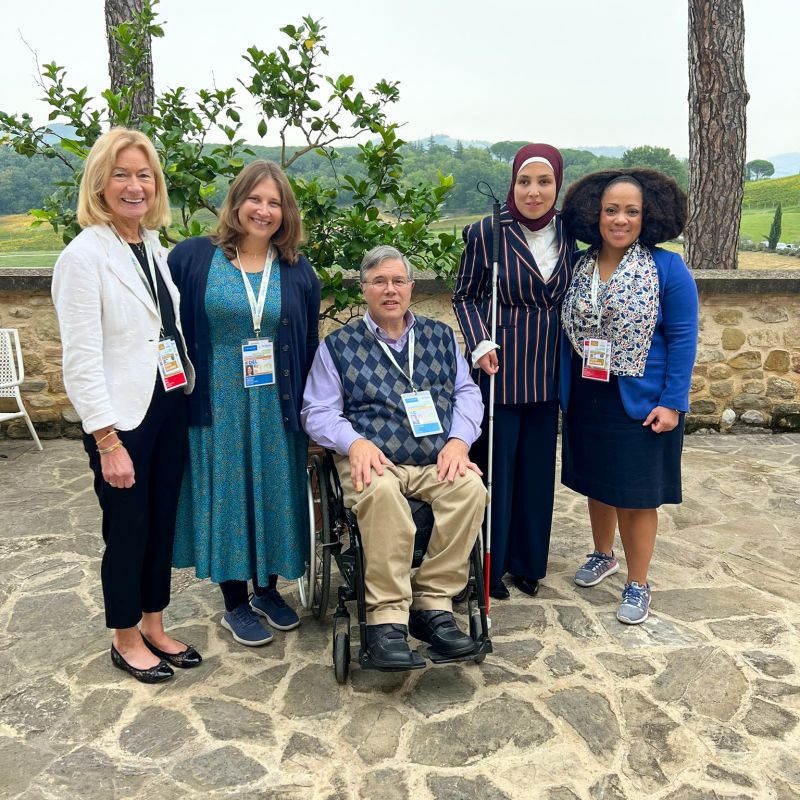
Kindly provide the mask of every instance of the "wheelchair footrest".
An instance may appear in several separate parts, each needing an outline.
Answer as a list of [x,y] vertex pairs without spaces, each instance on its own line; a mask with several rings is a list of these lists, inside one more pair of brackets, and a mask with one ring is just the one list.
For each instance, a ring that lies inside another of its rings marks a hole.
[[433,664],[439,664],[470,661],[474,661],[476,657],[493,652],[493,648],[491,640],[487,639],[481,642],[476,642],[473,650],[461,656],[451,657],[443,655],[431,647],[427,647],[424,654]]
[[363,670],[373,670],[394,673],[412,671],[425,668],[426,664],[423,662],[417,666],[400,668],[380,666],[374,663],[373,661],[366,652],[359,652],[359,664]]

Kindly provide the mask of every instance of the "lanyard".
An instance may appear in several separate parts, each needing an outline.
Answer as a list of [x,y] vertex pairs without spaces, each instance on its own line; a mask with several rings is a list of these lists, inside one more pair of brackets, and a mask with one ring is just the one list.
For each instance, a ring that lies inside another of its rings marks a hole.
[[594,268],[591,285],[591,301],[593,312],[599,326],[600,322],[600,318],[601,314],[599,304],[599,285],[600,281],[599,276],[599,267],[596,261]]
[[261,323],[273,261],[271,257],[272,255],[272,247],[271,244],[267,251],[257,301],[252,287],[242,267],[242,262],[239,255],[238,248],[236,248],[236,254],[250,307],[254,330],[256,338],[260,336]]
[[111,229],[117,238],[127,251],[135,271],[142,281],[155,304],[161,325],[160,334],[164,336],[163,321],[158,294],[158,286],[156,276],[156,272],[151,248],[146,236],[142,236],[148,268],[152,281],[152,285],[148,282],[141,265],[139,261],[133,253],[128,243],[124,241],[112,224]]
[[409,382],[413,391],[416,392],[417,390],[413,380],[413,366],[414,358],[415,336],[414,330],[412,327],[408,333],[408,351],[409,371],[407,374],[397,361],[391,348],[384,342],[376,336],[378,343],[394,365]]

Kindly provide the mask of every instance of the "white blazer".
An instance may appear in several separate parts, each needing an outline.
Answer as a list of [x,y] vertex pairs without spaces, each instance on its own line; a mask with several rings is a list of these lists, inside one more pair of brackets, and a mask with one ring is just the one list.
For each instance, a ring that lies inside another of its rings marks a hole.
[[[112,425],[122,430],[131,430],[141,423],[149,407],[158,373],[157,360],[160,322],[155,302],[133,264],[130,248],[119,240],[107,224],[85,228],[65,249],[56,262],[52,282],[52,295],[59,321],[63,351],[63,371],[66,391],[87,433]],[[159,244],[157,232],[146,231],[156,266],[163,278],[173,302],[178,333],[186,349],[180,322],[179,294],[167,267],[167,251]],[[188,383],[183,392],[190,393],[194,385],[194,370],[187,357],[185,365]]]

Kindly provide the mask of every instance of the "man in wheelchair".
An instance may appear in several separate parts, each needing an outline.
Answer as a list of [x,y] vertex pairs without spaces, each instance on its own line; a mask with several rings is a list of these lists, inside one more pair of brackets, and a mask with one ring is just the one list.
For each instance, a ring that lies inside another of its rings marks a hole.
[[[359,275],[368,310],[363,319],[353,321],[327,336],[319,347],[307,381],[301,417],[310,439],[334,451],[345,503],[356,516],[364,550],[367,652],[376,668],[411,669],[425,666],[422,657],[408,646],[408,632],[448,659],[471,653],[476,642],[459,628],[452,613],[452,597],[466,586],[470,555],[481,524],[487,497],[478,468],[469,458],[469,448],[479,435],[483,409],[481,396],[451,329],[441,322],[412,314],[409,309],[414,284],[411,265],[401,252],[390,246],[377,246],[364,256]],[[413,578],[411,574],[415,527],[406,497],[430,503],[435,523],[426,554]]]

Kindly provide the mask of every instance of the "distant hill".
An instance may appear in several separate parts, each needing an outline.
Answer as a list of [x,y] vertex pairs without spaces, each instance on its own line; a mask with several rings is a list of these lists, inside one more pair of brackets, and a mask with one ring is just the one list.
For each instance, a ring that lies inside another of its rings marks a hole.
[[743,205],[745,209],[749,206],[762,207],[775,207],[779,201],[784,207],[793,206],[800,206],[800,174],[792,176],[767,180],[753,181],[744,183],[744,196]]
[[775,172],[773,178],[777,178],[795,175],[800,173],[800,152],[791,152],[772,156],[767,159],[775,166]]
[[76,130],[72,127],[65,124],[58,123],[54,123],[49,126],[54,134],[44,138],[50,144],[58,142],[60,137],[67,138],[73,138]]
[[621,158],[624,153],[630,148],[627,146],[577,146],[572,149],[587,151],[599,156],[605,156],[615,158]]
[[493,142],[478,140],[459,140],[448,135],[442,134],[436,134],[429,137],[412,142],[412,144],[427,144],[432,137],[435,144],[445,146],[451,149],[460,141],[463,147],[469,147],[481,149],[488,148]]

